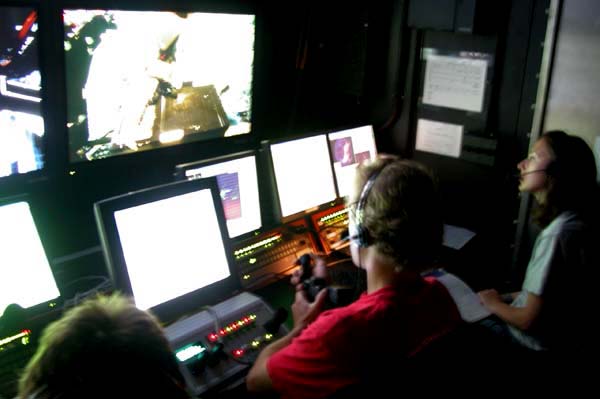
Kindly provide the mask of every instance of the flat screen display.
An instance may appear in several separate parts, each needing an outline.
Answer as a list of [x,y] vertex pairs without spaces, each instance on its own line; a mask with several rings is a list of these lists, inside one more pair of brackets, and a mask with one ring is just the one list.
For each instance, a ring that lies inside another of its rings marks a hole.
[[42,80],[39,65],[37,10],[27,7],[16,7],[0,6],[0,177],[26,173],[44,168],[44,162],[44,121],[42,116],[41,99]]
[[227,297],[237,278],[233,271],[227,250],[225,224],[215,178],[186,181],[159,186],[100,201],[94,207],[103,249],[111,277],[116,288],[132,295],[137,306],[142,309],[151,309],[164,320],[171,320],[182,316],[186,305],[196,308],[217,297]]
[[58,298],[60,294],[30,210],[29,204],[24,201],[1,205],[0,206],[0,317],[9,304],[16,304],[23,308],[29,308]]
[[336,192],[327,139],[325,134],[313,136],[290,140],[270,145],[270,149],[282,217],[285,217],[317,207],[328,202],[336,201]]
[[254,63],[255,15],[193,12],[139,11],[65,9],[63,13],[65,34],[64,45],[65,50],[67,110],[70,156],[72,162],[86,161],[191,142],[245,134],[251,131],[253,67]]
[[196,162],[189,164],[177,166],[187,179],[202,178],[216,176],[217,182],[226,220],[229,238],[233,238],[256,230],[261,227],[261,217],[256,162],[255,155],[248,155],[220,161],[213,160]]
[[347,197],[352,193],[356,168],[361,162],[375,158],[377,152],[373,129],[371,125],[330,132],[328,136],[331,148],[332,159],[334,168],[338,191],[340,197]]

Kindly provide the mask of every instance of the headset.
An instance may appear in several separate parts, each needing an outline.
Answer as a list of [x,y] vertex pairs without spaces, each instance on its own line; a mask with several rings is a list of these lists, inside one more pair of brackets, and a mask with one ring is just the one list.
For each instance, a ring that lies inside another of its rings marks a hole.
[[364,225],[364,213],[368,197],[377,178],[390,163],[388,163],[378,170],[371,174],[364,185],[358,200],[355,212],[355,227],[356,231],[350,237],[351,242],[358,246],[360,248],[366,248],[372,244],[372,239],[368,231]]

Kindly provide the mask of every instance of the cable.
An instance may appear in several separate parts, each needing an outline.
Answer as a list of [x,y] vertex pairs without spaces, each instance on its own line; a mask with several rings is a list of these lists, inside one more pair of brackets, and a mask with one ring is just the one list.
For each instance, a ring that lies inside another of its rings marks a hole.
[[74,281],[98,278],[100,278],[104,281],[91,289],[83,292],[77,292],[73,298],[65,300],[63,307],[65,309],[76,306],[84,300],[92,295],[97,295],[111,289],[112,285],[109,279],[105,277],[101,276],[89,276]]

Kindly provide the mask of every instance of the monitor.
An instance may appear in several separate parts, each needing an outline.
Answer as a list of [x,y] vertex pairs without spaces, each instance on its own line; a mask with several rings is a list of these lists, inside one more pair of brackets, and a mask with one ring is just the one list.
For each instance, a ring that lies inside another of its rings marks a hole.
[[355,170],[358,164],[365,160],[374,159],[377,152],[373,129],[371,125],[329,132],[328,137],[330,144],[332,157],[339,197],[347,197],[352,193],[354,181]]
[[0,178],[13,175],[23,174],[42,169],[44,165],[44,124],[41,105],[41,90],[42,82],[39,65],[37,10],[31,7],[9,6],[0,6]]
[[50,306],[60,295],[50,264],[45,252],[27,200],[18,200],[8,200],[0,202],[0,316],[2,316],[8,305],[15,304],[24,309],[28,309],[40,305],[46,304]]
[[326,134],[320,134],[270,143],[269,145],[278,198],[282,219],[298,213],[313,210],[326,203],[335,201],[337,197],[336,192],[327,138]]
[[226,220],[229,238],[235,238],[257,230],[261,228],[261,215],[256,161],[256,157],[253,151],[248,151],[176,166],[176,178],[181,179],[192,179],[216,176],[218,186]]
[[81,162],[175,145],[251,133],[253,67],[254,63],[255,19],[253,14],[212,13],[206,12],[63,9],[69,151],[71,162]]
[[150,309],[164,322],[172,321],[201,306],[217,302],[229,296],[238,288],[239,282],[232,266],[226,235],[224,216],[215,177],[178,182],[150,188],[103,200],[94,204],[94,210],[102,247],[109,273],[116,289],[133,296],[136,306],[142,309]]

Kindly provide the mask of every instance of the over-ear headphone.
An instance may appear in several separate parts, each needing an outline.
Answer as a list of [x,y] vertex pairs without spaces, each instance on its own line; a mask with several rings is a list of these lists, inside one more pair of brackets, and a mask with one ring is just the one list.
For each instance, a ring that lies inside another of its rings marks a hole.
[[350,236],[351,241],[359,247],[365,248],[372,244],[372,240],[368,231],[364,225],[364,211],[368,197],[377,178],[389,164],[385,164],[383,167],[371,174],[363,187],[356,206],[355,215],[355,226],[356,231]]

